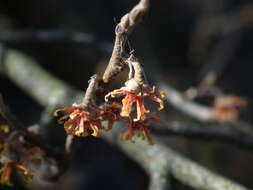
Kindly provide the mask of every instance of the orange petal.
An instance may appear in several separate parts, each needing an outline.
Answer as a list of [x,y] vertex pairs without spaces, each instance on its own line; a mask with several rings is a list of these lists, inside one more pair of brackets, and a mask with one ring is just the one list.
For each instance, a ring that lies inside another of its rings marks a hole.
[[159,105],[158,111],[162,110],[164,108],[164,104],[162,100],[156,96],[155,95],[151,95],[150,98],[154,101],[158,103],[159,103],[160,107]]
[[95,137],[99,137],[100,135],[98,127],[96,125],[92,125],[91,128],[93,131],[93,133],[91,135]]
[[76,109],[78,110],[75,110],[69,115],[70,119],[74,119],[76,117],[80,114],[80,110]]
[[3,167],[2,169],[1,167],[0,174],[1,175],[0,182],[1,184],[9,186],[13,186],[13,183],[12,185],[10,181],[12,170],[12,164],[8,163],[4,166]]
[[132,94],[127,94],[126,96],[122,101],[122,106],[123,104],[122,110],[120,115],[123,117],[129,117],[130,114],[132,110],[132,106],[133,102],[135,102],[136,101],[134,95]]
[[115,98],[117,95],[125,93],[124,92],[124,91],[120,89],[117,89],[113,91],[108,93],[105,97],[105,102],[107,102],[108,101],[110,96],[113,98]]
[[150,111],[145,109],[144,100],[144,98],[143,97],[139,97],[137,101],[136,100],[137,112],[137,118],[133,120],[135,121],[144,120],[146,119],[146,115],[145,114],[150,112]]
[[79,123],[77,124],[77,128],[73,130],[76,130],[75,133],[76,136],[81,136],[85,135],[86,130],[84,125],[85,123],[84,118],[81,118]]
[[65,110],[63,109],[58,109],[52,114],[56,117],[59,116],[59,112],[61,112]]
[[32,176],[29,171],[26,167],[20,164],[17,164],[16,166],[19,170],[19,172],[23,175],[24,179],[26,182],[30,182],[32,180]]
[[64,116],[57,120],[59,121],[56,121],[60,124],[62,124],[67,120],[65,119],[69,118],[69,114],[68,114]]
[[167,99],[167,95],[165,91],[158,91],[158,92],[160,95],[162,99]]

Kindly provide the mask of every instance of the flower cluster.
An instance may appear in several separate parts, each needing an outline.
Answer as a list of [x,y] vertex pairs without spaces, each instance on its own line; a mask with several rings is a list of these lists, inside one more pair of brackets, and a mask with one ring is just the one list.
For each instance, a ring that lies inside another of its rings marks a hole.
[[125,96],[122,100],[122,110],[120,114],[123,117],[130,117],[130,113],[131,114],[133,109],[132,108],[134,103],[136,103],[137,117],[133,120],[136,121],[144,120],[147,118],[146,114],[151,112],[150,111],[150,110],[145,109],[144,100],[147,97],[151,98],[151,99],[156,102],[160,104],[158,109],[159,111],[163,109],[164,108],[164,104],[162,100],[156,96],[159,95],[162,97],[160,98],[166,98],[165,92],[161,91],[157,91],[154,86],[151,90],[151,88],[146,92],[132,91],[130,88],[129,90],[125,87],[121,88],[123,89],[118,89],[113,91],[109,93],[105,96],[105,101],[107,102],[110,96],[113,98],[117,97],[119,95],[125,95]]
[[[161,121],[152,116],[148,115],[155,112],[152,112],[146,108],[145,102],[147,98],[159,104],[158,111],[162,110],[164,107],[164,103],[162,99],[166,98],[165,92],[157,90],[155,87],[150,87],[145,78],[143,70],[139,62],[131,56],[125,60],[129,67],[129,77],[125,84],[125,86],[108,93],[105,97],[105,102],[101,102],[102,106],[94,105],[94,102],[90,102],[91,106],[86,104],[92,99],[86,94],[91,91],[90,85],[87,90],[85,95],[90,98],[84,98],[85,105],[84,103],[79,105],[74,104],[72,107],[60,109],[55,111],[54,115],[58,116],[60,112],[68,112],[58,120],[58,123],[63,124],[68,135],[72,135],[85,137],[91,135],[99,138],[101,130],[111,130],[114,122],[123,120],[128,123],[127,134],[122,139],[133,141],[133,136],[136,134],[149,142],[149,144],[153,144],[153,141],[150,135],[149,125],[156,122],[161,123]],[[116,98],[122,97],[120,96],[124,96],[120,104],[118,103]],[[107,127],[104,126],[104,120],[108,123]],[[112,104],[109,100],[111,98],[115,100]]]
[[150,134],[150,132],[149,125],[153,123],[164,123],[164,121],[159,119],[155,117],[149,117],[143,121],[137,121],[133,122],[129,120],[129,123],[127,128],[125,132],[122,134],[121,139],[126,140],[128,140],[134,143],[135,142],[134,137],[136,133],[137,135],[137,136],[142,138],[143,140],[147,140],[150,145],[153,145],[154,143],[154,142]]
[[212,111],[215,120],[219,122],[224,122],[233,121],[237,119],[240,113],[238,109],[239,108],[247,106],[247,101],[245,98],[241,97],[234,96],[230,95],[222,95],[224,96],[219,96],[215,99],[213,107],[213,113]]
[[[108,130],[112,129],[113,123],[118,120],[120,120],[118,116],[119,110],[120,112],[120,107],[116,104],[106,105],[106,104],[100,107],[89,109],[86,108],[81,105],[78,105],[74,104],[73,107],[65,108],[56,110],[54,114],[56,116],[58,116],[59,112],[67,112],[67,114],[60,118],[58,121],[59,124],[64,124],[65,131],[66,131],[68,135],[72,135],[85,137],[91,135],[95,137],[99,137],[100,135],[100,130],[104,129]],[[108,125],[106,129],[102,124],[103,121],[108,121]]]
[[62,117],[58,120],[58,123],[63,124],[64,124],[65,131],[66,131],[68,135],[85,136],[83,137],[90,135],[90,134],[96,137],[100,136],[99,135],[99,130],[103,128],[100,120],[96,112],[92,114],[92,113],[86,110],[82,106],[76,105],[72,107],[60,109],[55,111],[55,116],[58,116],[58,113],[64,111],[68,113]]
[[1,166],[2,166],[0,170],[0,184],[8,186],[12,186],[11,179],[13,172],[17,172],[22,177],[25,182],[30,182],[32,178],[31,170],[27,168],[31,165],[32,162],[36,160],[41,159],[41,155],[42,151],[38,147],[31,145],[26,142],[25,142],[23,138],[20,138],[23,136],[16,136],[15,138],[11,135],[10,134],[10,130],[9,126],[5,125],[1,125],[0,128],[0,141],[1,145],[0,160]]

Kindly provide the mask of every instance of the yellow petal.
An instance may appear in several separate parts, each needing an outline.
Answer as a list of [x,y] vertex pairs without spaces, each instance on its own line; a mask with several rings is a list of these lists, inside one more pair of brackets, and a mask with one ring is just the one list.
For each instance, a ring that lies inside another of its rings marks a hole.
[[105,102],[108,102],[110,95],[113,99],[114,98],[118,95],[121,94],[123,94],[123,90],[117,89],[113,91],[108,93],[105,97]]
[[165,91],[159,91],[159,93],[162,99],[167,99],[167,95]]
[[5,133],[9,133],[10,129],[8,125],[0,125],[0,129]]
[[150,98],[154,101],[160,104],[159,105],[158,111],[162,110],[164,108],[164,104],[162,100],[156,96],[155,95],[151,95]]

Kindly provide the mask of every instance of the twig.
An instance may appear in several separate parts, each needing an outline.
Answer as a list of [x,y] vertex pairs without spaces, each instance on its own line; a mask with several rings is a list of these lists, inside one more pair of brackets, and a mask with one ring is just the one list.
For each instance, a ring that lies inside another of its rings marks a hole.
[[103,76],[103,80],[106,84],[107,83],[116,75],[120,72],[121,72],[123,68],[125,65],[124,61],[122,59],[122,54],[124,50],[125,43],[127,39],[127,37],[138,23],[140,22],[147,13],[149,8],[149,0],[140,0],[140,2],[128,13],[124,15],[121,19],[120,23],[116,26],[115,30],[115,34],[116,34],[114,46],[111,58]]
[[[36,64],[34,64],[35,60],[17,51],[5,48],[5,51],[3,60],[0,64],[0,73],[8,75],[12,81],[16,83],[32,97],[38,97],[37,101],[43,105],[48,105],[52,106],[58,104],[64,105],[64,96],[73,97],[73,102],[82,97],[76,97],[76,90],[64,83],[59,79],[52,77],[47,71],[43,70]],[[27,76],[34,77],[36,76],[36,80],[29,80],[24,83],[22,81],[26,80]],[[63,88],[70,89],[69,94],[65,94],[66,91],[62,91]],[[15,63],[15,67],[11,67],[12,63]],[[42,86],[37,84],[47,84],[46,86]],[[18,74],[19,78],[15,78]],[[59,100],[63,100],[62,102]]]
[[92,105],[96,105],[94,101],[95,101],[96,93],[98,90],[98,86],[100,79],[100,77],[96,74],[94,75],[93,75],[89,81],[89,84],[84,97],[81,104],[83,107],[87,107],[91,104]]

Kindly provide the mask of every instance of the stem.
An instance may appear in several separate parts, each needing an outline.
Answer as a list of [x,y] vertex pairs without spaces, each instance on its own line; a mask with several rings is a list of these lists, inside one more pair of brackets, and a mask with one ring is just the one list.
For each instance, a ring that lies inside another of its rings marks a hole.
[[123,62],[122,55],[127,37],[138,23],[140,22],[147,13],[149,9],[149,0],[140,0],[140,2],[128,13],[124,15],[121,19],[120,23],[116,26],[115,31],[116,34],[114,46],[111,58],[103,76],[103,79],[104,83],[108,83],[119,73],[123,70],[125,66],[125,62]]
[[94,99],[95,101],[96,97],[96,92],[98,88],[98,83],[100,79],[100,77],[96,74],[94,75],[93,75],[89,81],[89,84],[87,89],[85,93],[85,95],[81,104],[81,106],[86,108],[90,105],[95,105]]
[[147,82],[144,71],[140,63],[141,62],[138,62],[136,58],[132,57],[134,56],[132,54],[128,60],[129,64],[131,64],[134,70],[134,80],[140,85],[147,84]]

